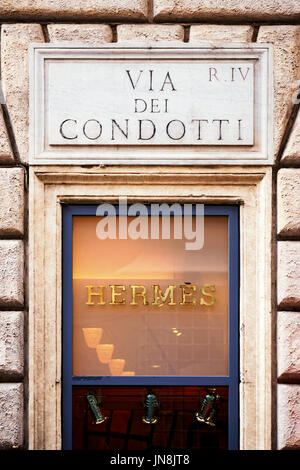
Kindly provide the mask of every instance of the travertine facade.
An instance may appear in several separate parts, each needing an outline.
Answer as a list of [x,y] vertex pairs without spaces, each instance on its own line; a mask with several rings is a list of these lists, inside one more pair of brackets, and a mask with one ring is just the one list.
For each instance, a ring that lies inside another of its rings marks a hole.
[[300,117],[299,110],[300,68],[300,4],[297,0],[221,1],[131,0],[93,0],[72,2],[63,0],[32,0],[28,1],[4,0],[0,6],[1,32],[1,83],[2,87],[0,117],[0,380],[0,448],[27,448],[26,430],[28,421],[28,397],[26,392],[28,377],[28,359],[24,350],[24,342],[28,342],[28,337],[22,334],[27,331],[27,319],[28,299],[27,288],[28,187],[28,152],[29,88],[28,47],[30,42],[69,42],[92,44],[110,42],[151,41],[208,42],[213,43],[240,42],[274,43],[274,150],[276,161],[273,170],[274,183],[273,206],[273,280],[277,287],[277,296],[274,288],[272,301],[277,303],[277,315],[272,319],[277,333],[277,363],[264,365],[277,376],[277,408],[273,420],[273,449],[300,449],[299,410],[300,382],[299,345],[300,293]]

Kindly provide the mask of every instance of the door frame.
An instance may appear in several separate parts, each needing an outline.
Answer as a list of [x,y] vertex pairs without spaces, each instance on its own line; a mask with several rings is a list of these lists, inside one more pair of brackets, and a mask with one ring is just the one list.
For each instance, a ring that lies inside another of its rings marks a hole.
[[61,410],[62,388],[62,207],[66,204],[98,204],[102,202],[117,203],[119,196],[126,196],[129,202],[176,202],[238,205],[240,209],[240,342],[239,431],[240,449],[270,449],[275,446],[275,412],[275,382],[271,382],[275,375],[276,354],[275,345],[275,275],[272,262],[275,245],[272,226],[272,167],[243,167],[239,166],[197,167],[182,166],[172,167],[108,167],[30,166],[29,204],[29,279],[28,350],[27,358],[28,380],[28,437],[30,449],[60,449],[62,445],[62,414]]

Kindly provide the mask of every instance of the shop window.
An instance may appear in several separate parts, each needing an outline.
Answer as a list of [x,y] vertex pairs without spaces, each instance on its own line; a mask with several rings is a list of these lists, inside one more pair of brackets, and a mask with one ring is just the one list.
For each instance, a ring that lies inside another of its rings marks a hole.
[[[63,212],[63,448],[84,449],[136,450],[143,449],[197,449],[206,448],[233,449],[238,447],[238,301],[239,293],[238,270],[238,208],[234,206],[206,206],[204,210],[203,247],[198,239],[198,249],[187,249],[187,243],[193,243],[185,237],[184,217],[160,213],[154,221],[153,207],[147,205],[147,213],[139,227],[137,218],[119,213],[116,206],[114,223],[105,226],[116,234],[106,239],[98,232],[104,228],[106,215],[97,216],[97,206],[82,206],[68,205]],[[195,210],[189,221],[191,230],[196,229]],[[97,408],[103,420],[97,424]],[[143,229],[143,237],[133,236]],[[152,396],[153,408],[149,410],[149,401]],[[124,219],[128,228],[124,237]],[[177,229],[183,236],[174,236]],[[89,398],[95,401],[96,411]],[[128,232],[130,224],[132,228],[131,237]]]

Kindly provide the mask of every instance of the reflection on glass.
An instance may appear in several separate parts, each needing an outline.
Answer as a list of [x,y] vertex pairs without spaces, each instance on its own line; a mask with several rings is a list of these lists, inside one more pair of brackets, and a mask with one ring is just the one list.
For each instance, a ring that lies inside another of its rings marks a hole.
[[74,261],[73,266],[74,306],[73,317],[73,375],[146,375],[215,376],[228,374],[228,221],[226,216],[206,216],[205,221],[205,234],[204,247],[199,251],[185,251],[185,240],[143,240],[99,240],[96,236],[96,226],[100,217],[78,216],[73,218]]
[[111,359],[109,363],[109,368],[112,376],[121,376],[123,372],[123,370],[125,366],[125,360],[123,359]]
[[111,360],[114,348],[114,345],[112,344],[98,344],[96,347],[96,352],[98,360],[103,364],[109,364]]
[[103,330],[102,328],[82,328],[83,333],[86,344],[89,348],[96,348],[100,341],[102,336]]

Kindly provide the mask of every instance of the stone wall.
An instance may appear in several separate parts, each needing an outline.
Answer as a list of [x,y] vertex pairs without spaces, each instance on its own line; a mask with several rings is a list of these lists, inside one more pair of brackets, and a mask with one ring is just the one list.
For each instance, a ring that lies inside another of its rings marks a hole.
[[299,57],[300,53],[300,3],[296,0],[148,0],[80,0],[73,2],[62,0],[3,0],[0,5],[1,48],[0,167],[0,448],[26,448],[27,397],[26,384],[28,374],[26,357],[27,329],[27,267],[26,258],[27,237],[28,135],[28,46],[30,42],[65,42],[72,41],[94,44],[107,42],[154,41],[204,42],[265,42],[274,44],[274,150],[277,158],[274,167],[274,243],[278,246],[274,252],[274,303],[277,302],[277,345],[273,365],[274,381],[278,388],[274,393],[274,449],[300,449],[299,413],[300,389],[299,331],[300,327],[300,116],[297,95],[300,85]]

